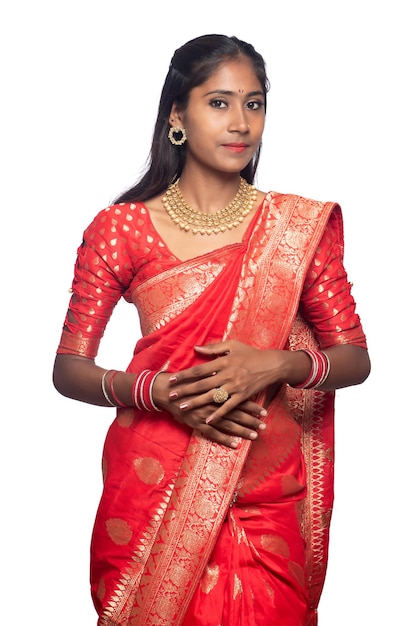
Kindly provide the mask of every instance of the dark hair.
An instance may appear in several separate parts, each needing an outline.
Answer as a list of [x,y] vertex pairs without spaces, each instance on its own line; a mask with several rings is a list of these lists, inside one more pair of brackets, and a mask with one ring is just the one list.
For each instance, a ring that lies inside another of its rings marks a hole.
[[[145,200],[161,193],[173,182],[180,177],[185,162],[186,146],[173,146],[168,138],[169,118],[173,103],[177,103],[181,109],[186,109],[190,91],[206,81],[225,60],[246,56],[251,62],[257,77],[262,86],[266,98],[269,86],[264,59],[251,45],[234,36],[230,37],[223,35],[212,34],[198,37],[188,42],[174,52],[162,90],[152,143],[146,170],[143,176],[135,185],[119,195],[115,202]],[[252,159],[240,173],[249,183],[253,183],[260,156],[261,144]]]

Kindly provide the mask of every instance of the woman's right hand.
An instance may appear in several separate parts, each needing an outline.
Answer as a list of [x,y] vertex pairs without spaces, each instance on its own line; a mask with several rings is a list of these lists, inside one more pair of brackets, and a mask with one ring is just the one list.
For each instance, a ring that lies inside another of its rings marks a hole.
[[255,402],[248,400],[235,408],[214,424],[205,422],[213,414],[214,408],[211,404],[201,406],[192,410],[187,410],[187,398],[183,398],[177,402],[169,399],[169,393],[170,387],[168,381],[170,374],[160,373],[154,384],[153,395],[154,400],[159,407],[169,412],[178,423],[184,424],[197,431],[212,441],[231,448],[238,448],[240,439],[255,440],[258,436],[258,432],[267,428],[262,419],[267,414],[264,408]]

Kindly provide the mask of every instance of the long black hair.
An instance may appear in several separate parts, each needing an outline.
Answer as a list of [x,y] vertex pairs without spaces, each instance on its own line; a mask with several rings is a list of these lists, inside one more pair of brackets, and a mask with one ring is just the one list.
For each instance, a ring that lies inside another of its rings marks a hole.
[[[269,86],[264,59],[251,45],[234,36],[230,37],[223,35],[212,34],[198,37],[188,42],[176,50],[172,58],[162,90],[152,143],[145,173],[136,184],[118,196],[114,203],[146,200],[165,191],[170,184],[180,177],[185,162],[186,146],[174,146],[168,138],[169,120],[173,103],[177,104],[182,111],[186,108],[191,90],[205,82],[218,68],[224,61],[244,56],[252,62],[255,73],[263,89],[266,98]],[[253,183],[260,156],[261,144],[240,175],[250,183]]]

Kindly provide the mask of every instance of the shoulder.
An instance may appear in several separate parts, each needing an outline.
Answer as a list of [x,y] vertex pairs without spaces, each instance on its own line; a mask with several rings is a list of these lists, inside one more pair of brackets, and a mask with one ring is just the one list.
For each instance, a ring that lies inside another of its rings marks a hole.
[[302,205],[319,207],[329,205],[338,205],[338,203],[331,201],[325,201],[312,198],[293,193],[288,193],[278,192],[273,190],[266,193],[266,199],[274,203],[286,203]]
[[123,231],[127,233],[134,228],[138,228],[139,225],[143,226],[148,214],[145,205],[140,202],[127,202],[129,203],[112,204],[100,210],[95,216],[86,229],[86,233],[99,232],[118,232]]
[[93,221],[105,221],[111,219],[116,220],[125,219],[129,220],[129,216],[133,217],[137,216],[143,212],[145,208],[142,202],[128,202],[124,203],[112,204],[103,209],[98,212]]
[[301,214],[305,214],[307,218],[312,217],[317,217],[320,215],[330,215],[334,212],[341,214],[341,209],[339,203],[332,201],[323,201],[315,199],[292,193],[282,193],[275,191],[270,191],[266,194],[265,201],[273,207],[277,207],[281,212],[296,212]]

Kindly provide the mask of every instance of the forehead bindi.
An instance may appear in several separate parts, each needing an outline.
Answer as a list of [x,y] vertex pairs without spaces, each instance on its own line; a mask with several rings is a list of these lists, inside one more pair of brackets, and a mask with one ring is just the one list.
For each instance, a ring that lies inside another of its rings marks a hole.
[[239,60],[228,61],[224,63],[211,75],[207,81],[200,86],[201,95],[210,95],[214,93],[226,93],[242,95],[255,94],[264,95],[263,88],[256,75],[251,62],[245,59]]

